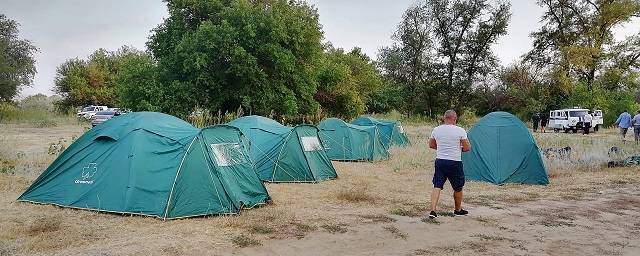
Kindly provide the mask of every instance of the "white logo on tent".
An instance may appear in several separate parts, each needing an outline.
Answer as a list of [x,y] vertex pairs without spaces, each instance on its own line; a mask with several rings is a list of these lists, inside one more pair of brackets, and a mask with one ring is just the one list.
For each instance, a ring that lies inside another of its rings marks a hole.
[[214,157],[216,162],[219,166],[230,166],[245,163],[246,158],[242,150],[242,146],[238,143],[222,143],[220,144],[211,144],[210,146],[213,152]]
[[304,151],[308,151],[306,152],[312,151],[316,151],[323,150],[323,148],[320,142],[316,136],[304,136],[306,137],[301,137],[301,141]]
[[75,180],[76,185],[77,184],[93,184],[94,180],[90,180],[95,174],[97,171],[97,163],[89,163],[87,166],[83,167],[80,180]]
[[404,129],[402,125],[398,125],[399,132],[403,134],[405,133]]

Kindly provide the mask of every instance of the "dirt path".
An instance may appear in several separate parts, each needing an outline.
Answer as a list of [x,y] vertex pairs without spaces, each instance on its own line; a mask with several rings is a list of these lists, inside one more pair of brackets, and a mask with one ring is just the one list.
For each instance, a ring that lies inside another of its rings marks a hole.
[[494,209],[487,207],[472,207],[472,215],[465,217],[441,217],[437,219],[439,223],[426,223],[417,218],[389,215],[395,220],[387,223],[372,223],[349,227],[348,232],[335,234],[319,231],[312,233],[301,239],[269,240],[261,246],[231,250],[227,255],[422,255],[471,255],[475,254],[502,255],[640,255],[640,190],[626,188],[622,189],[602,191],[589,196],[590,200],[568,201],[547,199],[520,204],[516,207],[505,209]]

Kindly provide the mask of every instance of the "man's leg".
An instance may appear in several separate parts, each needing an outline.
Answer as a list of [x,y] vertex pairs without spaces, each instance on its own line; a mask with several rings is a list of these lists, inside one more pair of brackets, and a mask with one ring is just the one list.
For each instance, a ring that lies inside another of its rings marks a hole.
[[432,190],[431,197],[431,211],[435,211],[437,210],[437,206],[441,192],[441,190],[443,189],[434,187]]
[[462,204],[463,194],[462,190],[460,191],[454,191],[453,196],[454,197],[455,211],[459,211],[462,209],[461,204]]
[[435,164],[435,169],[433,178],[432,183],[433,181],[433,187],[431,195],[431,211],[428,217],[433,218],[437,217],[437,214],[434,213],[437,209],[437,205],[439,201],[440,194],[446,181],[446,177],[443,171],[444,168],[446,168],[444,161],[436,159]]

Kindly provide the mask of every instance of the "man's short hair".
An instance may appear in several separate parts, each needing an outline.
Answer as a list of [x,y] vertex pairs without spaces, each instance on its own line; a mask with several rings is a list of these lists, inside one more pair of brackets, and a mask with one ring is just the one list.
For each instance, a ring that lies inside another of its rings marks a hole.
[[457,118],[457,113],[453,110],[449,110],[445,111],[444,115],[444,119],[453,118]]

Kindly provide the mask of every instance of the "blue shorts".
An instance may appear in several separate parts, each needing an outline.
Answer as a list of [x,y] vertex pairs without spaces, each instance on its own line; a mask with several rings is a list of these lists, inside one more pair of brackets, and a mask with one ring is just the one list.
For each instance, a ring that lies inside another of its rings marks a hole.
[[435,188],[443,189],[445,181],[448,179],[454,191],[458,192],[462,191],[462,189],[465,183],[465,179],[463,169],[463,165],[461,161],[456,161],[441,159],[436,159],[435,164],[435,172],[433,178],[433,184]]

